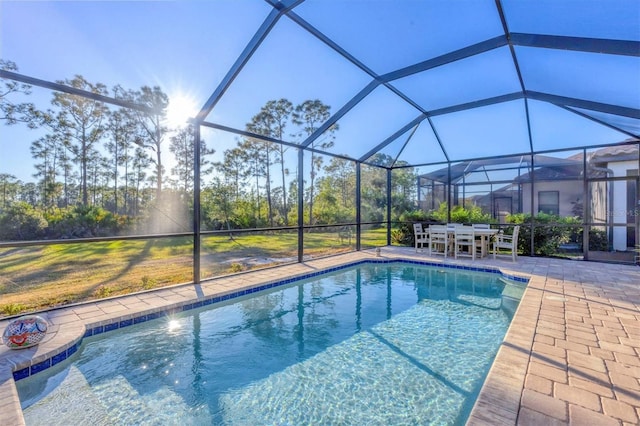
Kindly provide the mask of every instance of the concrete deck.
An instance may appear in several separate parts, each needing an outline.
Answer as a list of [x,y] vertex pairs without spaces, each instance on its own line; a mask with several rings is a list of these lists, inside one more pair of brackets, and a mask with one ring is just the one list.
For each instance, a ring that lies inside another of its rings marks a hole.
[[[498,267],[505,273],[531,277],[530,282],[469,419],[468,425],[635,425],[640,423],[640,267],[554,259],[520,257],[516,263],[501,259],[458,260],[429,257],[410,248],[386,247],[382,249],[382,258],[407,258],[483,267]],[[41,362],[74,347],[82,338],[87,329],[156,312],[181,308],[185,304],[214,295],[220,295],[374,256],[373,251],[363,251],[217,279],[197,285],[183,285],[117,298],[77,305],[41,313],[50,323],[48,335],[37,347],[15,351],[0,347],[0,410],[3,425],[24,425],[12,372]],[[0,329],[4,331],[7,321],[1,321]]]

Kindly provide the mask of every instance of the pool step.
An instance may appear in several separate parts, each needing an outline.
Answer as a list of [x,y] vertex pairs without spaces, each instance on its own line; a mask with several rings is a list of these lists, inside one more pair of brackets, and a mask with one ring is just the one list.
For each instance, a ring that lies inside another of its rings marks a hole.
[[111,379],[102,381],[91,386],[81,371],[74,366],[70,366],[66,373],[60,373],[61,380],[54,381],[49,385],[53,388],[46,396],[27,408],[24,412],[26,425],[41,425],[43,419],[47,419],[47,426],[63,426],[87,424],[94,426],[176,424],[189,424],[188,420],[196,420],[198,425],[210,423],[210,414],[206,408],[195,411],[185,403],[182,397],[168,387],[162,387],[152,392],[141,395],[124,376],[119,375]]
[[58,425],[62,426],[88,424],[95,426],[107,426],[117,424],[115,420],[110,417],[108,413],[92,390],[89,384],[80,370],[71,365],[61,382],[46,396],[24,411],[24,417],[27,425],[40,425],[45,418],[48,426]]
[[124,376],[117,376],[112,379],[93,385],[93,392],[103,403],[107,412],[118,420],[113,424],[125,425],[142,424],[175,424],[182,423],[182,419],[200,419],[205,423],[211,419],[207,410],[202,410],[195,415],[192,408],[185,403],[182,397],[168,387],[162,387],[150,393],[140,394],[129,382]]

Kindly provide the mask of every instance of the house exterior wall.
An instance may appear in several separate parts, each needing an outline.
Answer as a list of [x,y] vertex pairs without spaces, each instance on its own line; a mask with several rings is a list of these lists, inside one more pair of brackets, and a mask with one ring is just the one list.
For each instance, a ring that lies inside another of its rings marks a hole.
[[[570,181],[560,181],[536,182],[534,186],[533,207],[533,214],[538,214],[538,193],[541,191],[558,191],[559,195],[559,215],[563,217],[570,216],[575,216],[573,210],[575,202],[583,203],[583,184],[582,180],[574,180]],[[523,213],[531,213],[531,184],[523,184]]]

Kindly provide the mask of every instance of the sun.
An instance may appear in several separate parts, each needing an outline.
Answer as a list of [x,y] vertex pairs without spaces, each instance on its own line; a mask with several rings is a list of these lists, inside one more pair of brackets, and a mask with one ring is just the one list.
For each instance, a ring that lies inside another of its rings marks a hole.
[[178,94],[171,97],[170,98],[166,113],[167,124],[171,127],[179,127],[184,126],[189,118],[195,117],[198,111],[195,101],[191,98],[183,94]]

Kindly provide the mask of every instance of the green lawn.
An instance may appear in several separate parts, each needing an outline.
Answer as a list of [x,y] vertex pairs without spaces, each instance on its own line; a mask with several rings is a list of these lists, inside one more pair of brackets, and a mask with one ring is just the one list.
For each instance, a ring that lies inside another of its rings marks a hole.
[[[0,249],[0,317],[77,302],[118,295],[175,284],[193,281],[192,237],[84,243],[73,243]],[[284,232],[270,233],[264,232],[253,234],[235,234],[232,239],[227,235],[206,236],[202,238],[201,263],[201,277],[208,278],[241,271],[297,261],[297,232]],[[355,250],[355,238],[349,243],[347,239],[341,239],[335,230],[328,232],[317,232],[305,233],[304,257],[317,257]],[[386,239],[386,229],[376,229],[363,232],[362,248],[385,245]]]

